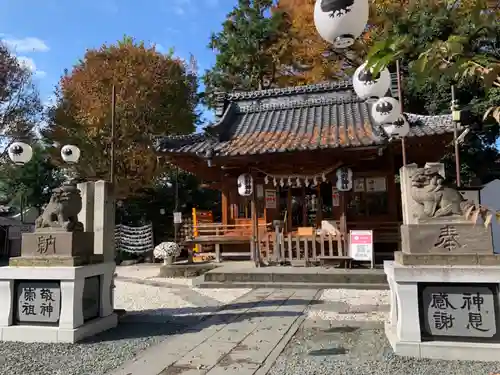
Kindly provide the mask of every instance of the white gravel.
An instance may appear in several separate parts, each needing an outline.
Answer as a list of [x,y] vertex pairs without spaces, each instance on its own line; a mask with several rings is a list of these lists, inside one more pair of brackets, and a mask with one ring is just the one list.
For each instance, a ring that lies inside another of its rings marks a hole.
[[309,307],[307,311],[307,318],[334,321],[356,320],[357,321],[378,321],[382,322],[388,320],[388,312],[390,300],[388,291],[372,290],[356,290],[334,289],[324,290],[319,300],[319,304],[315,304]]
[[[115,308],[125,309],[129,312],[116,329],[111,330],[77,344],[32,344],[5,342],[0,342],[0,375],[103,375],[130,359],[151,345],[161,342],[174,334],[194,325],[203,317],[215,311],[222,305],[230,302],[248,292],[248,289],[205,289],[201,290],[191,288],[185,285],[174,285],[165,282],[163,286],[155,286],[115,280]],[[123,272],[118,267],[118,273],[139,280],[147,280],[159,273],[152,268],[129,267]]]
[[[370,327],[357,322],[350,321],[343,328],[333,327],[328,328],[324,327],[301,329],[290,342],[287,347],[279,357],[268,375],[351,375],[359,374],[382,375],[491,375],[500,373],[500,362],[447,361],[424,359],[419,359],[397,356],[393,352],[385,336],[383,329],[375,326]],[[380,326],[381,323],[370,323]]]
[[143,314],[166,315],[191,315],[182,313],[188,307],[193,308],[197,306],[185,300],[173,292],[168,288],[139,284],[128,282],[115,281],[115,308],[120,309],[124,309],[129,313],[137,312]]
[[386,338],[383,328],[384,321],[388,318],[388,312],[382,311],[389,308],[389,298],[388,291],[354,290],[325,290],[319,300],[309,307],[306,321],[278,358],[268,375],[344,375],[359,374],[382,375],[484,375],[500,373],[500,362],[490,363],[466,361],[444,361],[424,359],[418,359],[396,356]]

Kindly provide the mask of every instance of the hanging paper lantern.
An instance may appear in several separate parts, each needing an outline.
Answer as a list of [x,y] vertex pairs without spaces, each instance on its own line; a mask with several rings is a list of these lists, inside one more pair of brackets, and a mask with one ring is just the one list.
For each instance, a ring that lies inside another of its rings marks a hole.
[[336,48],[347,48],[353,44],[356,38],[360,36],[366,27],[369,15],[369,5],[368,0],[316,0],[314,12],[314,22],[317,30],[321,37],[331,44]]
[[404,116],[400,116],[397,121],[394,122],[389,124],[382,125],[383,128],[389,138],[395,139],[399,139],[404,137],[407,136],[410,130],[410,126],[409,123]]
[[287,182],[288,186],[292,186],[292,181],[290,177],[289,177]]
[[269,179],[267,175],[266,175],[264,179],[265,184],[268,184],[269,183]]
[[318,176],[314,176],[313,180],[313,184],[316,186],[318,185],[319,181]]
[[354,91],[362,99],[380,98],[386,96],[391,84],[391,79],[389,71],[387,67],[375,76],[371,73],[371,69],[366,69],[366,62],[357,68],[352,79]]
[[280,181],[280,186],[283,187],[284,187],[285,183],[283,178],[281,178]]
[[296,182],[297,187],[301,187],[301,183],[300,178],[297,177]]
[[32,159],[33,155],[33,151],[32,147],[28,144],[21,142],[13,142],[8,148],[8,155],[12,162],[17,165],[23,165],[27,163]]
[[322,175],[322,181],[325,182],[326,182],[327,178],[326,180],[326,175],[324,172]]
[[308,187],[310,183],[309,184],[309,180],[310,179],[306,178],[304,180],[304,184],[307,188]]
[[275,177],[273,180],[273,184],[276,188],[277,184],[277,181]]
[[241,196],[248,196],[252,195],[253,191],[253,179],[251,175],[249,174],[243,174],[239,176],[237,180],[238,192]]
[[397,121],[401,113],[401,107],[399,102],[397,99],[390,97],[382,97],[375,102],[372,106],[371,113],[373,118],[376,123],[381,124],[389,124]]

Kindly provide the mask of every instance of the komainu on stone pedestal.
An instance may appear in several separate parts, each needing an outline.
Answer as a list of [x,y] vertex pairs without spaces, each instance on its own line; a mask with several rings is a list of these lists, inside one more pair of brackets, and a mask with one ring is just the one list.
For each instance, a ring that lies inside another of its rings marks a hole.
[[401,225],[402,252],[395,253],[396,262],[407,265],[457,265],[480,264],[485,265],[500,264],[500,257],[493,254],[492,235],[488,225],[475,224],[479,216],[487,221],[488,210],[470,201],[466,200],[456,188],[446,185],[444,177],[433,168],[418,168],[412,176],[410,194],[412,199],[417,203],[417,211],[418,224]]
[[8,263],[12,266],[77,266],[102,262],[102,256],[94,256],[94,232],[83,232],[83,224],[78,221],[78,214],[82,208],[82,198],[76,184],[69,182],[54,190],[49,202],[35,222],[35,233],[23,233],[21,245],[21,256],[11,258]]
[[54,189],[49,202],[42,213],[37,219],[35,223],[35,231],[50,229],[71,232],[83,231],[83,224],[78,221],[78,214],[82,208],[82,200],[79,189],[77,187],[75,183],[67,183],[58,188]]
[[459,191],[452,187],[446,186],[444,177],[442,176],[432,168],[421,168],[416,171],[412,178],[411,196],[419,205],[421,211],[418,214],[420,221],[426,221],[438,218],[447,218],[454,221],[466,221],[467,214],[475,209],[475,204],[463,198]]

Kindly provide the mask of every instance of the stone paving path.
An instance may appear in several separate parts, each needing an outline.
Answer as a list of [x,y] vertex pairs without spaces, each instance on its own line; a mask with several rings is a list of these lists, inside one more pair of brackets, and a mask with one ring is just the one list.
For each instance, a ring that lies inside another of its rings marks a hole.
[[126,363],[120,368],[114,371],[109,375],[228,375],[232,374],[249,375],[265,375],[305,318],[304,312],[311,301],[320,293],[316,290],[294,290],[256,289],[238,299],[199,324],[182,333],[171,337],[157,345],[146,350],[133,361]]

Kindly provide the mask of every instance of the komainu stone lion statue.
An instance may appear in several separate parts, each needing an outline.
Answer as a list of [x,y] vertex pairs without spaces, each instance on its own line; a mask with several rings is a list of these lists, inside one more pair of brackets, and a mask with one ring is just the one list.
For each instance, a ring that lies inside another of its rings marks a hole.
[[443,177],[437,172],[431,169],[421,168],[416,171],[412,178],[411,185],[411,196],[422,208],[420,218],[435,218],[456,215],[465,216],[468,211],[475,208],[475,204],[463,198],[459,191],[454,188],[446,186]]
[[79,189],[73,184],[67,184],[53,190],[50,200],[44,209],[42,213],[35,222],[35,230],[45,230],[49,229],[66,231],[70,232],[83,231],[83,224],[79,222],[77,217],[82,208],[82,200]]

